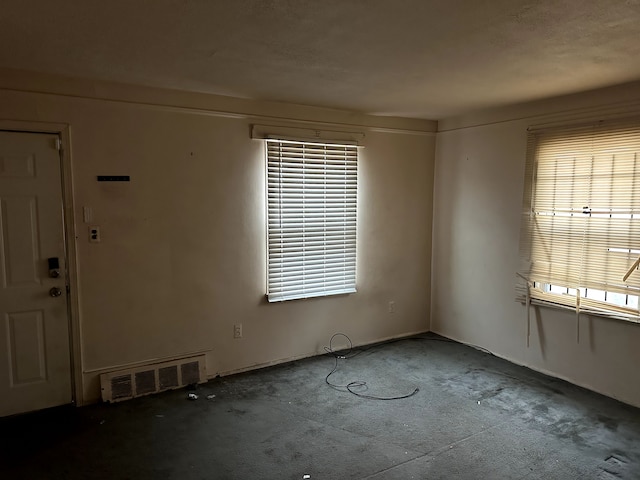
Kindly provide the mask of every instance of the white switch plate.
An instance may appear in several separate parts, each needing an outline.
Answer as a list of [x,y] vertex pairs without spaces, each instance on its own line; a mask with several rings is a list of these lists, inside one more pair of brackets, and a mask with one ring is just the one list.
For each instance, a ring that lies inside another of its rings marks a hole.
[[86,206],[84,207],[83,208],[83,219],[84,223],[91,223],[93,218],[92,212],[92,208],[87,206]]
[[101,240],[100,227],[98,226],[93,225],[88,227],[89,235],[89,242],[92,243],[99,243]]

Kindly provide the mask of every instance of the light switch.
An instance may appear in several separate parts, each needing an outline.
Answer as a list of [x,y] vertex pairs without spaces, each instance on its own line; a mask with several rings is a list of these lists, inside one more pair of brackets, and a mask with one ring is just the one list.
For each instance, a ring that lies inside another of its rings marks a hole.
[[99,243],[101,240],[100,232],[100,228],[101,227],[93,225],[95,226],[89,226],[89,242],[92,243]]
[[87,206],[83,207],[83,219],[84,223],[91,223],[92,219],[92,208]]

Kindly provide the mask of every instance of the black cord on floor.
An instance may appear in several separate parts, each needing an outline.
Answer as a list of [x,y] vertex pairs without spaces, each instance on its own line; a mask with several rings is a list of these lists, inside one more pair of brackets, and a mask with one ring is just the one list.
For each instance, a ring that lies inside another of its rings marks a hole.
[[[496,355],[486,348],[471,344],[462,343],[443,337],[421,336],[403,337],[371,345],[365,348],[360,348],[354,352],[352,341],[346,334],[340,333],[335,333],[331,338],[328,346],[324,347],[325,351],[334,357],[335,361],[334,367],[325,378],[326,383],[333,388],[340,390],[345,389],[354,395],[364,398],[378,400],[394,400],[407,398],[413,396],[420,390],[417,386],[413,392],[405,395],[390,397],[380,397],[366,394],[353,390],[359,388],[364,389],[368,388],[367,383],[363,381],[356,381],[343,385],[332,384],[328,378],[338,370],[338,361],[353,358],[372,349],[392,343],[410,340],[422,340],[435,341],[447,343],[453,343],[470,347],[487,354],[494,356]],[[334,338],[338,336],[343,336],[348,342],[349,346],[346,352],[341,354],[334,351],[332,346]]]
[[[328,347],[325,347],[325,351],[333,356],[335,360],[334,367],[325,378],[326,383],[333,388],[340,390],[345,389],[350,393],[359,397],[374,400],[397,400],[411,397],[419,391],[418,386],[411,393],[404,395],[389,397],[383,397],[366,394],[355,390],[357,389],[368,389],[367,383],[359,380],[347,383],[346,385],[338,385],[330,382],[328,378],[338,370],[338,363],[340,359],[345,360],[356,356],[373,347],[362,349],[352,354],[353,350],[353,345],[351,340],[346,334],[340,333],[335,333],[331,338]],[[349,347],[345,354],[339,354],[333,350],[333,339],[338,336],[342,336],[348,341]]]

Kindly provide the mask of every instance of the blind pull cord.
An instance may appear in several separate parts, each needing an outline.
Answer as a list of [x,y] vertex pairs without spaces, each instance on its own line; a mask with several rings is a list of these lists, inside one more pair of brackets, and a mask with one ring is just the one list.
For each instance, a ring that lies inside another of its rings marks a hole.
[[580,342],[580,303],[581,297],[579,288],[576,288],[576,311],[577,333],[576,331],[577,339],[576,337],[578,345]]
[[530,289],[532,284],[529,279],[524,276],[518,272],[516,272],[516,275],[526,281],[526,297],[525,301],[526,315],[526,323],[527,327],[526,336],[526,345],[528,349],[530,345]]

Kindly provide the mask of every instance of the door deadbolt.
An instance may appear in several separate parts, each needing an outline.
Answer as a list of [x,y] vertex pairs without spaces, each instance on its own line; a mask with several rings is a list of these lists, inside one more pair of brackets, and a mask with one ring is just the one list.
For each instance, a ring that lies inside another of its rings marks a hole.
[[49,291],[50,296],[53,297],[58,297],[62,295],[62,291],[60,288],[56,287],[52,287]]
[[59,258],[57,257],[52,257],[48,259],[49,278],[56,278],[60,277],[60,273]]

